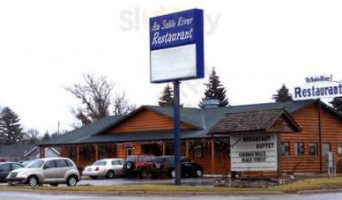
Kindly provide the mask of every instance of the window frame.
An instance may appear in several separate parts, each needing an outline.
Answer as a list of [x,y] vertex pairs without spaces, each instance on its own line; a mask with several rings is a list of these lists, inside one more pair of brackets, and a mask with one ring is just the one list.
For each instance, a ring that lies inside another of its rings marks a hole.
[[[318,155],[318,142],[310,142],[309,144],[308,142],[308,146],[309,150],[308,148],[309,151],[308,152],[310,157],[317,157]],[[314,145],[315,149],[315,154],[311,154],[311,150],[312,146],[310,145]]]
[[[322,156],[327,156],[327,155],[329,151],[330,153],[332,151],[331,144],[330,142],[324,142],[323,144],[322,142],[322,147],[321,152]],[[328,152],[325,152],[324,153],[325,148],[324,147],[325,145],[329,145],[329,149]]]
[[295,156],[296,156],[300,157],[305,155],[305,145],[304,147],[305,143],[303,142],[295,142]]
[[204,156],[204,148],[202,144],[200,143],[198,143],[194,145],[193,150],[193,157],[196,158],[203,158]]
[[342,156],[342,142],[339,142],[337,146],[337,152],[339,156]]
[[[290,149],[291,151],[290,142],[286,141],[282,142],[281,143],[281,156],[286,157],[287,157],[291,155],[291,153]],[[287,144],[287,151],[284,151],[283,145],[284,145]],[[284,152],[287,152],[287,154],[284,154]]]

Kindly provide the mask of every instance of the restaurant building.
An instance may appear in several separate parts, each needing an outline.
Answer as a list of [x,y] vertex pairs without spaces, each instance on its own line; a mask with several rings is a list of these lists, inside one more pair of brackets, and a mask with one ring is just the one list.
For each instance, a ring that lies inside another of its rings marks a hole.
[[[250,163],[250,167],[245,167],[242,173],[258,175],[305,174],[327,173],[326,153],[331,151],[334,155],[338,172],[342,173],[342,116],[326,104],[316,100],[306,100],[236,106],[220,107],[202,109],[196,108],[181,108],[180,112],[181,118],[181,154],[189,158],[203,166],[204,174],[227,174],[237,169],[246,163]],[[101,158],[116,157],[124,158],[129,155],[136,154],[169,155],[173,154],[173,107],[142,106],[125,116],[111,116],[85,126],[65,134],[57,138],[41,142],[40,147],[44,158],[44,148],[58,146],[61,150],[61,156],[70,157],[81,168]],[[247,150],[241,151],[235,151],[239,143],[250,142],[245,144],[256,144],[257,149],[266,148],[265,153],[261,152],[252,153]],[[271,157],[267,155],[267,151],[271,152]],[[242,160],[241,164],[235,161]],[[260,163],[255,165],[253,161]],[[253,155],[258,156],[252,159]]]

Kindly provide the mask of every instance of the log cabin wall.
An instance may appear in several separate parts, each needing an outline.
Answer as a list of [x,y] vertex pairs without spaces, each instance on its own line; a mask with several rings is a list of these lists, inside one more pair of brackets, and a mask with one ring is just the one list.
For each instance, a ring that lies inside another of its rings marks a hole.
[[[317,103],[316,103],[298,111],[292,115],[294,119],[302,128],[302,132],[293,134],[281,134],[281,142],[289,142],[290,146],[290,156],[282,156],[282,169],[283,173],[320,173],[320,169],[319,146],[325,143],[329,143],[332,151],[333,151],[338,162],[341,162],[342,156],[338,154],[338,146],[342,141],[342,121],[337,116],[322,108],[321,113],[321,123],[322,131],[321,136],[322,140],[322,144],[319,144],[319,108]],[[304,155],[300,156],[296,156],[295,151],[295,142],[304,142]],[[313,156],[309,156],[309,143],[317,143],[317,155]],[[325,173],[326,171],[326,157],[322,154],[322,172]]]
[[[290,146],[290,156],[282,156],[281,162],[282,168],[283,173],[320,173],[320,162],[319,155],[313,156],[309,156],[309,143],[316,142],[318,145],[319,141],[319,127],[318,108],[317,104],[314,104],[295,112],[292,116],[302,129],[302,131],[298,133],[288,134],[281,134],[281,142],[289,142]],[[295,143],[302,142],[304,143],[304,155],[300,156],[296,156],[295,147]]]
[[121,143],[117,144],[117,157],[119,158],[123,158],[124,160],[127,156],[127,148],[133,148],[133,152],[132,150],[133,155],[138,155],[142,153],[141,146],[141,144],[139,143],[133,142],[135,143]]
[[[322,144],[330,144],[330,148],[333,153],[336,160],[337,165],[337,169],[336,169],[338,173],[342,173],[342,152],[340,152],[340,154],[338,149],[340,145],[342,148],[342,119],[339,118],[335,115],[330,112],[325,111],[321,112],[322,122],[321,120],[322,128]],[[323,172],[327,172],[326,159],[325,155],[322,155],[323,167]]]

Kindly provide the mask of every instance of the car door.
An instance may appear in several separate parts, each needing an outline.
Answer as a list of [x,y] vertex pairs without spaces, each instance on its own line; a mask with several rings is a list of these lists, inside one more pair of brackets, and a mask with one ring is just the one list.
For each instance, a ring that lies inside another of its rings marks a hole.
[[71,167],[70,167],[65,159],[58,159],[55,161],[56,165],[56,180],[58,180],[60,182],[64,182],[65,180],[65,178],[64,178],[67,171],[70,170]]
[[11,167],[9,163],[4,164],[0,165],[0,179],[1,181],[5,181],[7,176],[11,170]]
[[56,174],[56,165],[54,160],[50,160],[46,161],[46,162],[43,167],[43,173],[45,177],[44,183],[45,182],[56,182],[57,175]]
[[116,175],[122,175],[123,171],[122,173],[123,167],[123,161],[121,160],[113,160],[111,163],[112,167],[114,170]]

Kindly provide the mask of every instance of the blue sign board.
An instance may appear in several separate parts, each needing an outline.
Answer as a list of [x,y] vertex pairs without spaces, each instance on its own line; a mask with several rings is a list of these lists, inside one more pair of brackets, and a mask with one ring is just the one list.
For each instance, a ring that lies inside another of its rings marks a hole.
[[204,58],[203,35],[203,11],[198,9],[194,9],[176,13],[150,18],[150,52],[151,82],[153,83],[168,82],[178,80],[182,80],[200,78],[204,78]]

